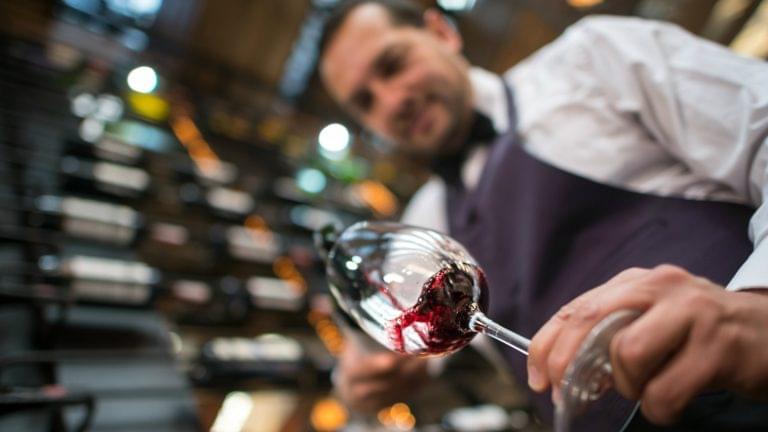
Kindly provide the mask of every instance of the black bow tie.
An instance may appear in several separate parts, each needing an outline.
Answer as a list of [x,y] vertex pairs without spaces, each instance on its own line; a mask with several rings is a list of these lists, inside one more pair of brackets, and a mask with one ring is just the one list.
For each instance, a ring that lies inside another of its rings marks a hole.
[[471,128],[467,137],[465,140],[454,153],[436,158],[431,165],[433,172],[442,177],[444,181],[450,185],[461,185],[461,169],[469,154],[476,147],[490,145],[498,135],[490,118],[476,111],[475,111]]

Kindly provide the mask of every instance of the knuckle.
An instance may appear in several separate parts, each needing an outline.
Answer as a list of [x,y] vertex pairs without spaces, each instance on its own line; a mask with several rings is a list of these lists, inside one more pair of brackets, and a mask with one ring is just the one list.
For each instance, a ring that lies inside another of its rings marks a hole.
[[599,318],[601,314],[601,309],[599,305],[592,301],[583,301],[576,307],[573,313],[573,318],[576,322],[583,323],[591,322]]
[[655,277],[661,281],[672,284],[685,280],[692,276],[684,269],[678,266],[669,264],[663,264],[654,268],[652,272]]
[[715,298],[711,294],[711,293],[704,290],[692,289],[685,295],[685,305],[697,311],[699,316],[703,317],[703,312],[707,313],[706,319],[707,318],[717,319],[719,317],[721,308]]
[[618,277],[625,278],[633,278],[641,276],[645,274],[648,270],[640,267],[631,267],[626,269],[618,274]]
[[573,314],[577,301],[574,301],[563,306],[559,309],[555,315],[555,318],[561,321],[568,321]]
[[632,334],[628,333],[618,338],[616,349],[616,355],[622,365],[630,369],[637,365],[641,364],[645,358],[646,350],[642,338]]
[[663,424],[667,424],[674,420],[677,405],[676,401],[670,392],[658,386],[650,385],[646,390],[643,395],[642,401],[643,405],[643,411],[649,419],[654,423]]
[[718,335],[720,349],[716,350],[717,358],[722,363],[735,359],[731,354],[746,351],[742,349],[745,346],[742,333],[732,326],[725,325],[727,326],[718,326],[719,330]]
[[561,307],[555,315],[556,319],[562,322],[568,322],[581,323],[590,322],[600,317],[601,309],[597,303],[591,299],[582,298],[578,298]]

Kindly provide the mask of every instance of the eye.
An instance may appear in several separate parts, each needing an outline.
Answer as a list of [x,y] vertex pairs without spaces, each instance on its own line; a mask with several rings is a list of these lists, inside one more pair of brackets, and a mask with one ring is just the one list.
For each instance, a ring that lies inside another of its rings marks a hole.
[[393,76],[402,70],[403,66],[404,66],[407,54],[407,47],[403,46],[396,46],[388,49],[380,56],[376,63],[375,70],[378,76],[382,78],[388,78]]
[[392,57],[390,58],[386,58],[384,62],[380,65],[379,70],[379,76],[383,78],[387,78],[392,76],[399,72],[402,67],[402,59],[399,57]]

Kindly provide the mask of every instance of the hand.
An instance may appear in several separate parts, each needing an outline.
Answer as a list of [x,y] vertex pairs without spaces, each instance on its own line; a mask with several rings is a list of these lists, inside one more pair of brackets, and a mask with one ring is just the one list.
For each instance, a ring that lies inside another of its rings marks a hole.
[[709,388],[725,388],[749,395],[759,396],[768,394],[768,290],[729,292],[706,279],[697,277],[678,267],[664,265],[653,269],[632,269],[624,271],[603,285],[585,293],[566,305],[540,329],[532,340],[528,361],[529,386],[540,393],[554,384],[553,398],[566,369],[580,345],[592,327],[612,312],[622,309],[634,309],[644,312],[639,318],[616,334],[610,346],[615,388],[627,398],[642,400],[641,408],[646,417],[654,423],[670,424],[696,394]]
[[370,352],[363,349],[350,340],[345,346],[340,357],[337,372],[336,386],[342,400],[352,409],[365,413],[372,413],[386,406],[405,399],[424,383],[427,379],[426,360],[422,358],[404,356],[393,352],[383,351]]

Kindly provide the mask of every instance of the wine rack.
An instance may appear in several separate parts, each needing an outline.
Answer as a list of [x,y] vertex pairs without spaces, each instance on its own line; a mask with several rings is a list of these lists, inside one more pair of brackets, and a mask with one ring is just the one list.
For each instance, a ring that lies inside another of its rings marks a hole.
[[[311,295],[325,291],[318,260],[312,249],[311,230],[319,216],[349,223],[370,214],[318,209],[272,191],[268,172],[257,182],[243,178],[250,165],[220,159],[213,169],[205,169],[168,123],[148,121],[128,109],[99,136],[82,132],[84,120],[77,115],[78,87],[65,79],[67,74],[44,61],[44,45],[5,39],[0,79],[0,251],[0,323],[10,330],[0,340],[0,430],[111,430],[118,427],[151,430],[200,430],[210,425],[199,417],[199,399],[234,388],[255,389],[268,385],[329,388],[330,357],[308,321]],[[140,134],[124,132],[118,124],[124,121],[162,138],[161,146],[146,146]],[[109,78],[90,90],[105,93],[110,91]],[[115,104],[119,96],[101,98]]]

